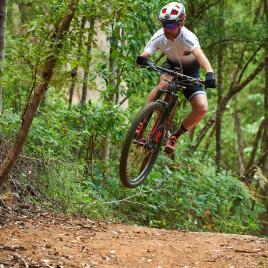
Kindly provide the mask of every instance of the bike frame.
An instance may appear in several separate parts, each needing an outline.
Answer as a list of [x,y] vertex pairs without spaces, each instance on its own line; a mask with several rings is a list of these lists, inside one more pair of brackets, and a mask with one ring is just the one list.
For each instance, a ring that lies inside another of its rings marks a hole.
[[[155,135],[152,133],[155,137],[154,139],[157,144],[160,137],[163,136],[165,131],[169,129],[171,123],[176,109],[178,104],[178,100],[177,91],[181,91],[186,89],[186,85],[190,83],[194,83],[205,84],[205,82],[196,78],[191,77],[180,73],[181,72],[166,69],[159,66],[156,66],[153,62],[149,62],[147,68],[153,70],[166,74],[172,75],[172,79],[168,82],[168,89],[159,89],[154,99],[156,101],[162,104],[164,108],[164,115],[159,125],[157,134]],[[164,100],[161,100],[161,96],[165,95]],[[187,83],[182,80],[186,79]]]
[[[175,70],[169,70],[155,65],[154,63],[148,62],[144,67],[164,74],[168,74],[173,78],[168,83],[167,89],[159,89],[154,100],[146,105],[135,117],[127,134],[122,150],[120,161],[120,178],[122,182],[126,187],[133,188],[141,184],[150,172],[165,140],[165,134],[167,134],[179,101],[178,99],[177,92],[186,89],[187,85],[190,85],[194,83],[205,83],[198,79],[184,75]],[[136,146],[141,146],[141,149],[136,150]],[[127,162],[130,158],[130,163]]]

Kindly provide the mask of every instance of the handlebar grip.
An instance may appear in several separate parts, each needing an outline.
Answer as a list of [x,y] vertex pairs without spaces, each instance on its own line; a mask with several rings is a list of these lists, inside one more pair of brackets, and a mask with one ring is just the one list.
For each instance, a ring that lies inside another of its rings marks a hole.
[[147,58],[142,56],[138,56],[136,59],[136,63],[139,65],[147,66],[148,64],[148,59]]
[[172,75],[181,79],[185,79],[189,82],[201,84],[205,86],[206,86],[206,82],[197,78],[191,77],[187,75],[183,74],[177,70],[171,70],[155,65],[155,63],[148,60],[148,58],[142,56],[138,56],[136,59],[136,63],[139,65],[143,66],[147,66],[149,69],[164,73]]

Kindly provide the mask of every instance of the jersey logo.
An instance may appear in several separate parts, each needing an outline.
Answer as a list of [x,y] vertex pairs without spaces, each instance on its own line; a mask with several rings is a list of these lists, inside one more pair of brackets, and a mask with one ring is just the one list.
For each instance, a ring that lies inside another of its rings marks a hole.
[[183,55],[186,56],[190,55],[191,53],[191,51],[184,51]]
[[189,41],[191,40],[185,39],[187,43],[191,45],[192,46],[194,46],[193,42]]

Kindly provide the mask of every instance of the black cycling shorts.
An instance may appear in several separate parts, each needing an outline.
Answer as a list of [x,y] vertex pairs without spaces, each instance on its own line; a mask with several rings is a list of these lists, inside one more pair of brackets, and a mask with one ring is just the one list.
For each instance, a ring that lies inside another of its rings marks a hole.
[[[189,76],[197,78],[199,78],[199,69],[200,67],[197,61],[195,61],[187,65],[185,65],[179,66],[174,64],[168,60],[167,61],[163,63],[162,67],[167,69],[170,70],[175,70],[175,67],[179,67],[180,69],[182,66],[182,73]],[[186,98],[190,101],[197,95],[206,95],[206,92],[203,85],[195,84],[196,85],[187,86],[185,90],[183,90],[183,93]]]

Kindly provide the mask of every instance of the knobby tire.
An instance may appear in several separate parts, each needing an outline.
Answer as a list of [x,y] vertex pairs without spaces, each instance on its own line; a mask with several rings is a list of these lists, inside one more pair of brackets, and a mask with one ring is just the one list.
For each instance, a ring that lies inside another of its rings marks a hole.
[[[150,130],[150,123],[145,128],[150,131],[156,126],[156,122],[159,124],[162,120],[164,112],[163,105],[157,102],[151,102],[146,104],[144,108],[139,112],[133,121],[128,132],[122,149],[120,163],[120,179],[124,186],[130,188],[134,188],[141,184],[146,178],[150,172],[155,162],[160,150],[163,134],[159,139],[152,150],[148,152],[143,161],[141,161],[141,166],[136,166],[130,167],[127,165],[132,165],[129,161],[130,153],[131,155],[130,149],[135,147],[135,143],[136,139],[135,136],[137,128],[140,124],[147,120],[150,121],[151,118],[154,127]],[[129,168],[137,169],[138,175],[131,178],[129,173]],[[153,115],[157,116],[157,120],[154,121]],[[140,149],[144,151],[146,149]]]

